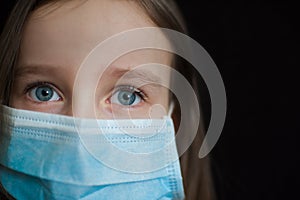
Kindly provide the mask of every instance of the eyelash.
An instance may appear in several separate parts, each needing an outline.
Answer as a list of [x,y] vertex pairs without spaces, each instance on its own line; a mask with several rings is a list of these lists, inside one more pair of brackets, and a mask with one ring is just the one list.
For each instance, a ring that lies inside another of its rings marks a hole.
[[61,93],[57,91],[59,91],[59,90],[54,84],[47,82],[38,81],[38,82],[31,83],[26,86],[24,90],[24,94],[26,94],[32,90],[37,87],[46,86],[50,87],[51,88],[61,96]]
[[34,88],[40,86],[47,86],[52,87],[52,84],[47,82],[33,82],[35,83],[31,83],[26,86],[24,90],[24,93],[26,93],[33,89]]
[[135,86],[129,85],[118,85],[120,86],[116,86],[113,91],[111,96],[112,96],[117,92],[121,90],[126,90],[134,93],[140,97],[143,101],[147,101],[148,97],[144,91],[142,89],[134,87]]

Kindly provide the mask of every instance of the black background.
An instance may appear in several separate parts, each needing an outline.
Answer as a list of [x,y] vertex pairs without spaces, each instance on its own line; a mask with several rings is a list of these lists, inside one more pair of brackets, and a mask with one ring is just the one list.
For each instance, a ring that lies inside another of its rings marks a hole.
[[[299,27],[299,21],[296,15],[298,6],[290,1],[243,1],[239,0],[226,2],[210,0],[177,0],[186,20],[191,37],[200,43],[209,53],[217,65],[223,78],[227,93],[228,107],[226,123],[219,141],[211,154],[212,158],[212,166],[218,198],[220,200],[259,200],[300,199],[298,190],[300,180],[299,168],[300,154],[298,142],[300,131],[299,102],[299,83],[300,75],[298,57],[299,51],[298,34],[295,29]],[[13,2],[8,0],[1,3],[1,30]]]
[[299,26],[299,20],[296,15],[298,6],[288,1],[238,1],[224,2],[211,0],[189,1],[178,0],[186,19],[191,36],[199,42],[209,53],[216,63],[222,75],[227,92],[228,108],[226,123],[220,139],[212,153],[212,161],[216,184],[217,193],[220,200],[248,200],[300,199],[298,189],[299,185],[299,136],[300,132],[299,125],[299,85],[299,50],[298,35],[295,28]]

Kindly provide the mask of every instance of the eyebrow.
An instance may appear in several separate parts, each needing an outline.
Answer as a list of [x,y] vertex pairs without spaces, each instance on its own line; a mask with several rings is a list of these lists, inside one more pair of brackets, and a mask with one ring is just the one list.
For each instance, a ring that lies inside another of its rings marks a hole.
[[[144,83],[151,84],[159,84],[163,82],[162,77],[155,74],[150,70],[136,69],[127,68],[127,69],[122,68],[114,66],[110,66],[112,67],[108,69],[107,73],[111,76],[119,78],[121,78],[121,80],[139,80]],[[22,77],[23,75],[30,74],[38,75],[39,74],[49,74],[49,72],[59,70],[63,68],[62,66],[54,65],[23,65],[25,66],[17,67],[16,69],[15,76],[18,77]]]
[[162,83],[162,77],[159,76],[155,74],[149,70],[133,69],[125,69],[115,68],[117,69],[110,73],[112,76],[121,78],[121,80],[126,80],[126,81],[130,80],[134,80],[138,82],[140,82],[144,84],[158,84]]
[[23,75],[30,74],[44,74],[54,70],[61,69],[61,67],[60,66],[50,65],[24,65],[26,66],[17,67],[15,72],[15,76],[18,77],[22,77]]

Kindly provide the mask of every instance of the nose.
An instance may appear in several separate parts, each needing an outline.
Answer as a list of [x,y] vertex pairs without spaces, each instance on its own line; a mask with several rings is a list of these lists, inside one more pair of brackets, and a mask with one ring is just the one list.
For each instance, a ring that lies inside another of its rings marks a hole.
[[[80,104],[79,102],[75,104],[73,103],[72,105],[72,103],[65,106],[63,110],[62,110],[60,114],[73,117],[82,118],[95,118],[95,114],[93,104],[85,102],[83,103],[81,102]],[[76,100],[75,101],[76,103]]]
[[72,98],[72,103],[69,103],[67,111],[67,115],[68,115],[81,118],[95,118],[95,105],[94,92],[89,89],[81,89],[77,91],[74,91]]

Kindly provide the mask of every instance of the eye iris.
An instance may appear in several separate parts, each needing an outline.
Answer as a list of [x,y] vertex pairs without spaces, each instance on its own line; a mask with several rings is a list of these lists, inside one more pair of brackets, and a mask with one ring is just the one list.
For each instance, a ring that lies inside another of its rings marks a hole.
[[43,101],[48,101],[52,98],[54,93],[52,89],[48,87],[40,87],[36,89],[36,98],[37,96],[38,100]]
[[133,104],[136,99],[136,97],[134,93],[127,91],[120,91],[118,95],[118,100],[119,100],[121,104],[125,105],[129,105]]

